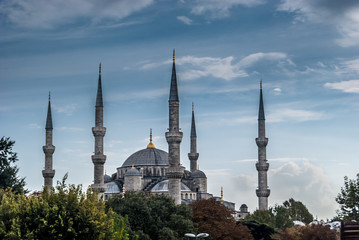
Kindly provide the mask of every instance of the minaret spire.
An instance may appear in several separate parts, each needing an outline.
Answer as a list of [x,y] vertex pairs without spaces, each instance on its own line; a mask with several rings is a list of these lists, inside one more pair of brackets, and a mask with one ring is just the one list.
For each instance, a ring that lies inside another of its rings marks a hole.
[[92,161],[94,165],[94,183],[92,186],[92,188],[98,191],[100,195],[99,198],[105,192],[104,177],[104,164],[106,160],[106,155],[102,154],[104,153],[103,146],[104,146],[103,139],[107,129],[103,125],[103,101],[102,96],[101,73],[101,62],[99,65],[99,71],[98,86],[96,99],[95,112],[95,127],[91,128],[95,139],[94,155],[92,155]]
[[259,105],[258,124],[258,138],[256,138],[256,143],[258,147],[258,161],[256,164],[256,168],[258,172],[258,189],[256,190],[256,194],[258,198],[259,202],[259,210],[268,210],[268,198],[270,194],[270,190],[267,184],[267,172],[269,168],[269,163],[267,163],[266,154],[266,147],[269,139],[265,137],[265,120],[263,100],[262,87],[262,80],[260,83],[260,101]]
[[180,144],[182,140],[183,134],[180,130],[179,125],[179,102],[177,82],[175,63],[175,51],[173,51],[173,62],[171,82],[170,90],[169,103],[169,126],[168,131],[165,135],[168,143],[169,152],[169,167],[167,170],[166,175],[169,181],[168,188],[169,196],[173,198],[176,204],[181,204],[181,179],[183,175],[184,169],[180,164]]
[[188,156],[190,160],[190,168],[191,172],[193,172],[197,170],[197,162],[199,155],[199,153],[197,153],[197,139],[195,123],[194,109],[194,105],[192,102],[192,120],[191,125],[190,144],[190,150],[191,150]]
[[53,168],[53,154],[55,150],[55,146],[52,145],[53,126],[52,121],[51,108],[50,91],[49,94],[49,98],[47,116],[45,130],[46,128],[46,145],[42,147],[45,154],[45,168],[42,172],[44,179],[44,185],[47,191],[50,192],[53,184],[53,178],[55,174],[55,170],[51,169]]

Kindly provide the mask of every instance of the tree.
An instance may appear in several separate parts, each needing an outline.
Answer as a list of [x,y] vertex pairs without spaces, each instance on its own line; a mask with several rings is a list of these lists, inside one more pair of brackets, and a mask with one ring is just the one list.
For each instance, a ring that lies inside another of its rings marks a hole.
[[24,189],[25,183],[25,178],[19,178],[17,175],[19,170],[14,163],[18,161],[17,157],[17,153],[13,152],[12,149],[14,145],[15,141],[12,141],[8,138],[2,137],[0,140],[0,188],[4,189],[11,188],[14,193],[29,192]]
[[125,198],[118,197],[114,197],[107,201],[106,205],[108,209],[111,209],[121,216],[128,216],[128,219],[131,230],[129,232],[131,237],[134,234],[138,235],[141,240],[144,239],[182,239],[185,233],[196,231],[191,220],[192,212],[190,208],[186,205],[175,205],[173,199],[162,195],[147,195],[142,192],[134,193],[136,192],[126,192]]
[[308,224],[314,220],[313,215],[309,212],[307,208],[302,202],[298,201],[296,201],[292,198],[290,198],[290,199],[284,202],[283,205],[285,208],[289,210],[289,213],[292,219],[295,220],[300,221],[304,223]]
[[219,202],[214,199],[209,199],[207,200],[201,200],[194,202],[191,206],[193,210],[193,214],[192,221],[197,225],[200,232],[204,232],[210,234],[211,239],[226,240],[249,240],[253,239],[252,235],[247,227],[241,224],[237,225],[232,215],[232,211]]
[[337,211],[338,217],[340,219],[345,221],[349,221],[354,220],[359,221],[359,174],[357,174],[357,178],[355,179],[350,179],[349,180],[347,176],[344,177],[344,187],[341,188],[341,192],[337,195],[336,199],[335,199],[338,204],[340,204],[340,210]]
[[334,230],[331,230],[329,226],[320,225],[316,225],[312,225],[300,226],[296,226],[282,230],[280,234],[275,236],[280,240],[307,240],[311,239],[316,240],[335,240],[339,239],[338,233]]
[[82,193],[81,186],[65,185],[66,175],[61,184],[59,182],[57,186],[51,193],[44,191],[40,196],[31,196],[27,197],[23,194],[15,194],[9,190],[1,190],[0,211],[0,239],[102,239],[129,240],[127,231],[128,227],[126,218],[118,218],[112,210],[105,211],[105,203],[98,200],[97,194],[88,189],[86,194]]
[[242,224],[248,227],[248,228],[251,232],[252,235],[255,240],[273,240],[272,236],[277,233],[278,233],[274,228],[267,225],[267,224],[256,222],[258,221],[252,220],[243,220],[236,223],[240,224],[241,223]]
[[257,210],[253,212],[253,214],[248,215],[245,219],[248,221],[252,220],[256,221],[260,223],[264,223],[270,227],[280,230],[294,225],[288,209],[280,205],[277,205],[273,208],[268,209],[270,210]]

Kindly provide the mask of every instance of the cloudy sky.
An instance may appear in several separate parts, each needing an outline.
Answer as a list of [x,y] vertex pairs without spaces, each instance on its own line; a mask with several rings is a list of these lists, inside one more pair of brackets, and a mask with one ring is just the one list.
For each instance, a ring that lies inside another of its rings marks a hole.
[[267,155],[270,165],[268,181],[271,193],[268,203],[272,206],[292,197],[303,202],[316,217],[324,219],[333,217],[338,207],[334,199],[343,184],[343,176],[354,178],[358,171],[359,99],[359,2],[355,0],[190,0],[108,0],[104,1],[86,0],[1,0],[0,8],[0,134],[16,141],[15,150],[19,156],[20,175],[25,177],[29,190],[40,190],[43,183],[41,171],[45,164],[43,151],[48,92],[52,94],[55,151],[54,156],[55,182],[69,172],[69,183],[88,185],[93,181],[93,165],[91,159],[93,144],[94,108],[98,74],[98,65],[101,61],[105,110],[104,121],[107,131],[105,138],[106,170],[108,174],[112,173],[135,151],[145,148],[148,142],[149,128],[153,129],[155,146],[161,149],[168,150],[164,134],[168,126],[168,100],[171,69],[172,49],[176,48],[176,59],[180,99],[180,123],[184,136],[181,147],[181,163],[188,168],[191,103],[195,103],[200,169],[207,173],[209,192],[219,196],[220,186],[224,186],[224,198],[237,204],[247,203],[251,212],[257,208],[257,173],[255,168],[259,82],[262,78],[268,138]]

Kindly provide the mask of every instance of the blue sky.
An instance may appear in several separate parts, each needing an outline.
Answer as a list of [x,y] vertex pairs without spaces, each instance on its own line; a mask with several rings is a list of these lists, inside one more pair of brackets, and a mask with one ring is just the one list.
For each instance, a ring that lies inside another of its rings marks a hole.
[[259,99],[259,82],[262,78],[268,138],[267,155],[270,165],[268,181],[271,191],[269,205],[279,204],[291,197],[303,202],[314,215],[324,219],[333,217],[338,207],[334,199],[343,184],[343,176],[354,178],[357,172],[358,138],[359,129],[355,120],[359,118],[358,94],[359,90],[359,1],[315,0],[191,0],[168,1],[142,0],[102,1],[80,0],[61,1],[53,0],[1,0],[0,5],[0,133],[16,141],[15,149],[19,156],[20,175],[25,176],[29,190],[40,190],[43,183],[41,171],[45,164],[43,151],[48,92],[52,93],[55,151],[54,156],[55,182],[69,172],[69,182],[88,186],[93,181],[93,165],[91,159],[94,142],[91,129],[94,125],[94,110],[98,73],[98,65],[101,61],[105,110],[104,121],[107,131],[105,138],[106,171],[111,174],[135,151],[145,148],[148,142],[149,129],[153,128],[154,142],[158,149],[168,150],[164,134],[168,126],[168,99],[171,69],[172,49],[176,48],[176,61],[180,99],[180,123],[184,136],[181,147],[181,163],[189,169],[188,159],[191,110],[191,102],[195,104],[200,169],[207,173],[209,192],[218,196],[223,185],[225,199],[239,204],[246,203],[252,212],[257,206],[257,173],[255,169],[258,103]]

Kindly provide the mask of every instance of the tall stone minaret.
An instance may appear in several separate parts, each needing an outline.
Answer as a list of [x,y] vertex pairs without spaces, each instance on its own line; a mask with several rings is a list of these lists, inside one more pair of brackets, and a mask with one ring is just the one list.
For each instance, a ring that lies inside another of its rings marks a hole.
[[268,210],[268,197],[270,194],[270,190],[267,184],[267,172],[269,167],[269,163],[267,163],[266,154],[266,147],[269,139],[265,137],[265,119],[263,102],[262,89],[262,80],[260,83],[260,102],[259,106],[258,125],[258,138],[256,138],[256,143],[258,147],[258,161],[256,164],[256,168],[258,172],[258,189],[256,190],[256,194],[258,198],[259,202],[259,210]]
[[196,171],[198,167],[197,162],[199,155],[199,153],[197,153],[197,139],[195,122],[194,109],[194,105],[192,102],[192,120],[191,125],[190,144],[190,152],[188,155],[188,156],[190,160],[190,171],[192,172]]
[[43,151],[45,155],[45,168],[42,172],[44,179],[44,185],[47,191],[50,192],[53,185],[53,178],[55,174],[55,170],[51,168],[53,168],[53,154],[55,150],[55,146],[52,145],[53,126],[52,121],[51,108],[50,95],[50,91],[49,94],[49,98],[47,116],[46,125],[45,130],[46,128],[46,144],[47,145],[43,146]]
[[169,131],[165,133],[166,139],[168,143],[169,152],[168,157],[169,163],[169,167],[166,173],[166,175],[169,181],[168,184],[168,188],[169,196],[173,198],[176,204],[181,204],[181,179],[183,175],[184,169],[180,164],[180,145],[183,135],[183,133],[179,131],[179,102],[177,82],[176,74],[175,61],[175,50],[173,50],[173,64],[171,81],[169,101]]
[[104,191],[105,193],[104,176],[104,164],[106,160],[106,156],[103,153],[103,148],[104,144],[103,142],[103,138],[106,132],[106,128],[103,127],[103,101],[102,96],[101,73],[101,62],[99,68],[99,72],[98,85],[96,101],[95,125],[92,129],[93,134],[95,138],[94,156],[92,154],[92,161],[94,165],[94,183],[92,186],[93,189],[99,191],[101,197]]

